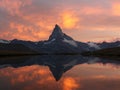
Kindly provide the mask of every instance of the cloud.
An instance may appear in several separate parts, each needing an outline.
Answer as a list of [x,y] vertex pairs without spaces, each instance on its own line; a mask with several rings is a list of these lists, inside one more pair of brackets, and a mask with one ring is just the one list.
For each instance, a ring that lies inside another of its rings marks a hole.
[[63,90],[71,90],[75,89],[80,88],[80,84],[79,86],[74,79],[70,77],[66,77],[68,78],[64,78],[63,83]]
[[11,15],[20,14],[20,9],[25,6],[28,5],[32,4],[31,3],[31,0],[10,0],[12,1],[6,0],[0,0],[0,7],[4,10],[8,11]]
[[[97,31],[95,32],[99,33],[99,30],[106,32],[113,32],[108,35],[112,37],[107,38],[111,39],[115,37],[119,37],[119,35],[111,35],[115,32],[119,33],[120,35],[120,26],[119,28],[120,22],[120,15],[119,11],[120,7],[119,8],[120,1],[118,0],[117,0],[113,2],[113,0],[102,0],[98,1],[94,0],[69,0],[69,2],[66,2],[62,0],[55,1],[51,0],[48,3],[48,0],[0,0],[0,31],[1,33],[0,38],[9,39],[14,39],[14,38],[30,40],[38,41],[40,40],[47,39],[52,31],[54,27],[55,24],[59,24],[66,33],[71,35],[74,38],[80,41],[86,41],[86,39],[81,39],[80,35],[76,36],[75,37],[72,33],[76,32],[78,35],[78,33],[82,33],[84,31],[85,35],[88,32],[92,32]],[[98,37],[94,34],[90,34],[85,38],[92,40]]]
[[113,15],[120,16],[120,2],[114,2],[112,5],[112,11]]

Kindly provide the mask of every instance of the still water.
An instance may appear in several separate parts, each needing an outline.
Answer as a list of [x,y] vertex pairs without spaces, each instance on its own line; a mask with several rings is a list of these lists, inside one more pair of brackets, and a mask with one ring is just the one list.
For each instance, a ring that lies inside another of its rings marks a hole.
[[10,57],[0,58],[0,90],[120,90],[120,62],[115,60],[103,59],[101,59],[96,57],[92,57],[72,56],[64,56],[57,55],[59,56],[50,55],[52,56],[34,56],[14,57]]

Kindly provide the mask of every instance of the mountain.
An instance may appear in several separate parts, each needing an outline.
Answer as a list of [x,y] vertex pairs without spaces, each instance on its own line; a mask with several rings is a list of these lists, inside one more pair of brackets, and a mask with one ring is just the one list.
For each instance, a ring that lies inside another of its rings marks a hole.
[[74,41],[73,40],[70,36],[69,36],[62,32],[62,29],[57,25],[55,25],[55,27],[51,35],[50,36],[48,41],[51,41],[55,39],[56,40],[60,40],[58,41],[62,40],[66,40],[65,39]]
[[[97,50],[109,48],[120,47],[120,41],[116,41],[114,42],[104,42],[100,43],[88,42],[87,44],[91,47],[93,47]],[[91,51],[91,50],[90,49],[90,51]]]
[[0,43],[0,56],[7,55],[22,55],[35,54],[36,52],[36,54],[38,53],[25,46],[21,44],[6,44]]
[[63,53],[80,53],[84,51],[89,51],[89,49],[90,49],[88,44],[76,41],[74,39],[62,32],[62,29],[57,25],[56,25],[52,33],[47,41],[37,43],[39,44],[37,45],[42,47],[38,50],[43,51],[47,53],[60,53],[58,54]]
[[10,44],[16,44],[25,45],[23,46],[27,47],[32,50],[37,52],[38,50],[39,52],[38,48],[39,50],[39,47],[36,42],[28,41],[26,41],[14,39],[15,40],[12,40]]
[[[1,43],[7,45],[5,44],[16,45],[16,49],[18,53],[20,49],[18,48],[21,48],[17,45],[22,45],[20,46],[27,49],[24,49],[23,52],[24,50],[26,51],[24,52],[29,51],[37,52],[38,55],[38,53],[41,54],[45,53],[43,54],[79,54],[83,52],[92,51],[99,50],[107,48],[118,47],[120,46],[120,41],[113,42],[109,43],[105,42],[101,43],[87,42],[89,43],[80,42],[75,40],[66,34],[62,32],[62,29],[57,25],[56,24],[53,30],[53,31],[48,39],[49,40],[44,41],[34,42],[30,41],[26,41],[20,40],[15,39],[11,41],[8,41],[2,40]],[[9,48],[11,48],[11,51],[12,49],[11,45]],[[4,49],[7,50],[7,47]],[[2,46],[4,46],[3,44]]]
[[44,41],[35,42],[27,41],[18,40],[16,39],[11,41],[12,44],[21,44],[25,46],[30,48],[30,49],[38,52],[41,53],[57,54],[62,54],[60,53],[64,54],[69,53],[69,54],[76,53],[80,53],[84,51],[89,51],[90,48],[94,50],[93,46],[92,48],[91,47],[89,48],[89,45],[88,44],[76,41],[69,36],[62,32],[62,29],[57,25],[55,25],[55,27],[53,31],[48,40]]
[[86,43],[90,46],[89,47],[93,48],[92,47],[96,49],[94,50],[98,50],[101,49],[100,45],[96,44],[98,43],[91,42]]
[[99,45],[101,49],[109,48],[120,47],[120,41],[116,41],[114,42],[106,42],[98,43],[98,47]]

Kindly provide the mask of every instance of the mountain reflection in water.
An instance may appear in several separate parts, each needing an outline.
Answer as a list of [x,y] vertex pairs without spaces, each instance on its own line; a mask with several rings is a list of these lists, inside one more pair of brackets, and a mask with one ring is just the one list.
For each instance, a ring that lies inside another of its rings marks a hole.
[[0,90],[119,90],[120,88],[120,63],[119,61],[107,60],[99,59],[101,58],[92,57],[72,56],[66,55],[68,56],[62,55],[50,55],[44,56],[34,56],[28,57],[30,56],[18,57],[12,57],[0,58]]

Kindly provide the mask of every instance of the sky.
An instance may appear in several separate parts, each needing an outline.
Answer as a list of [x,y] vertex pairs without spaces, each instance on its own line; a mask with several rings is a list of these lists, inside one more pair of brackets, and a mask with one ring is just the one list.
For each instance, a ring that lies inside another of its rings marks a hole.
[[9,40],[16,39],[26,40],[35,41],[47,40],[53,29],[56,23],[57,24],[62,28],[63,32],[69,35],[75,39],[76,40],[85,42],[90,41],[98,42],[102,41],[106,41],[113,40],[117,38],[119,39],[120,37],[120,0],[0,0],[0,39],[5,39]]

